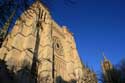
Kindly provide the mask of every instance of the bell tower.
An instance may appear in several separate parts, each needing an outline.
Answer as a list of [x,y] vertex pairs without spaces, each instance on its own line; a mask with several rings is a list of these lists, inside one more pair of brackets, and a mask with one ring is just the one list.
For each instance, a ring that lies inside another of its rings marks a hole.
[[104,77],[106,79],[107,83],[109,83],[111,79],[111,72],[113,68],[112,64],[111,63],[106,57],[104,53],[102,54],[103,56],[103,60],[101,64]]
[[108,59],[106,57],[104,53],[103,54],[103,60],[101,64],[102,65],[102,69],[104,74],[108,71],[112,69],[112,65]]

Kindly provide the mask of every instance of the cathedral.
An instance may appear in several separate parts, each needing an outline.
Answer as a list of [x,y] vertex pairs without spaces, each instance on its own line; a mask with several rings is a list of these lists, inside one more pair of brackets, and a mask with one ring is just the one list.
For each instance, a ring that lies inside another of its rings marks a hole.
[[[90,69],[85,67],[82,63],[78,54],[75,42],[73,35],[68,29],[66,26],[59,26],[52,18],[49,11],[48,10],[40,1],[36,1],[18,18],[12,30],[7,36],[2,45],[0,49],[0,59],[5,61],[7,66],[7,69],[14,72],[16,74],[16,78],[14,79],[17,79],[19,83],[97,83],[97,79],[95,73],[91,71],[90,70]],[[23,73],[23,68],[29,69],[29,71],[28,70],[24,72]],[[27,73],[27,72],[29,72],[31,73]]]

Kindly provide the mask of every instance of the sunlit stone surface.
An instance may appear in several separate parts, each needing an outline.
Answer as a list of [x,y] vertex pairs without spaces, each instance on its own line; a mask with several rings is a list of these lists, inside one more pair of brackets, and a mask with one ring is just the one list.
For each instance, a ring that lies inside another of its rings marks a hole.
[[[22,15],[16,22],[16,23],[11,32],[7,37],[2,46],[0,50],[0,57],[1,59],[6,61],[8,66],[8,69],[12,70],[12,67],[15,73],[20,71],[20,70],[26,66],[30,69],[31,69],[33,61],[33,57],[37,58],[36,62],[37,66],[36,67],[36,71],[38,83],[64,83],[64,81],[69,81],[73,80],[77,81],[74,83],[97,83],[97,80],[95,74],[88,69],[84,67],[84,66],[81,62],[78,54],[73,35],[67,28],[66,26],[59,26],[51,17],[49,12],[46,7],[45,7],[39,2],[35,2],[29,9],[25,11]],[[19,81],[23,83],[28,83],[26,78],[21,76],[19,76],[23,74],[19,74],[18,79],[22,81]]]

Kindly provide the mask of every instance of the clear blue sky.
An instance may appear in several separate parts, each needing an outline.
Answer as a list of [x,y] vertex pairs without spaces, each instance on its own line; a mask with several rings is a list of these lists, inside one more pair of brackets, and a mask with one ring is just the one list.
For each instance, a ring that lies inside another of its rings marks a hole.
[[105,54],[110,61],[114,64],[117,64],[123,58],[125,58],[125,1],[123,0],[73,0],[77,2],[75,5],[67,4],[70,6],[67,6],[65,5],[63,0],[55,0],[53,4],[51,10],[53,18],[61,25],[67,25],[70,31],[74,33],[75,38],[79,54],[84,63],[89,65],[89,67],[92,67],[98,74],[100,71],[100,63],[102,59],[103,61],[102,52],[105,52]]

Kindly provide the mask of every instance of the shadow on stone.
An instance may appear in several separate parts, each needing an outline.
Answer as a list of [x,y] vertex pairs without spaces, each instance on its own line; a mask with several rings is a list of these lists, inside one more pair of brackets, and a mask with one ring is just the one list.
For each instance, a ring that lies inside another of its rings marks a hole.
[[0,83],[15,83],[15,82],[14,78],[15,74],[9,70],[7,68],[6,62],[4,60],[0,60]]
[[76,83],[76,80],[73,80],[73,79],[69,81],[69,82],[64,80],[61,76],[57,76],[59,77],[56,77],[56,83]]
[[0,83],[35,83],[35,79],[31,78],[34,76],[32,76],[31,71],[28,67],[29,66],[26,66],[21,69],[15,73],[13,70],[13,67],[12,70],[10,70],[8,69],[5,61],[4,60],[0,60]]

